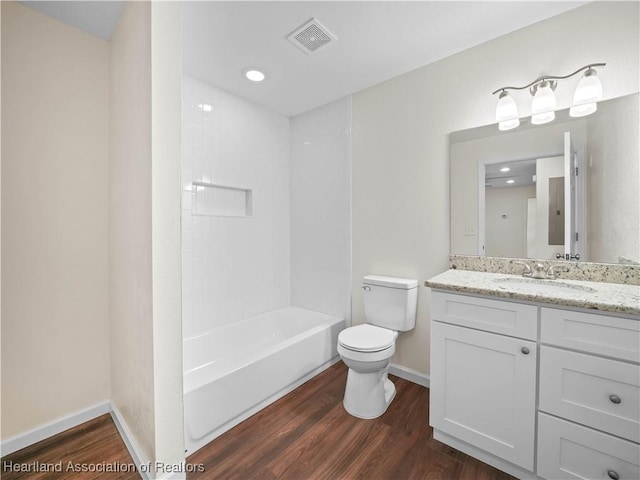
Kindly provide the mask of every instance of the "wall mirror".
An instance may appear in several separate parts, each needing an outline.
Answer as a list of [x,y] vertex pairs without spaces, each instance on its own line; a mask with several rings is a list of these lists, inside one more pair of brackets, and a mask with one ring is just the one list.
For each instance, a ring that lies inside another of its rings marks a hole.
[[556,121],[543,125],[532,125],[524,120],[517,129],[500,132],[496,124],[450,133],[451,241],[450,250],[452,254],[545,259],[578,255],[581,261],[609,263],[640,263],[640,147],[639,94],[599,102],[597,112],[587,117],[571,118],[567,110],[556,112]]

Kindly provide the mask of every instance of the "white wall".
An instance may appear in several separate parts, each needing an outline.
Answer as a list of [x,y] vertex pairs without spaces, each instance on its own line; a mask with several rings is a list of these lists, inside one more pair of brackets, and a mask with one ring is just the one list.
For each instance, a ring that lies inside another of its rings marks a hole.
[[2,2],[2,300],[2,441],[107,400],[110,394],[108,306],[108,183],[109,43],[61,23],[34,10],[12,2]]
[[109,184],[110,188],[109,275],[112,400],[131,432],[146,461],[155,461],[154,360],[153,344],[152,251],[151,92],[151,3],[131,2],[126,5],[111,39],[110,151]]
[[109,186],[110,190],[109,273],[112,404],[136,448],[139,461],[174,465],[184,461],[182,383],[180,203],[181,197],[180,171],[181,155],[181,93],[180,5],[175,3],[128,2],[111,39],[110,144]]
[[[183,417],[182,321],[181,258],[181,130],[182,121],[181,112],[182,101],[181,92],[182,70],[181,19],[182,7],[179,2],[154,2],[151,6],[151,19],[152,141],[151,145],[152,159],[152,245],[153,301],[155,459],[169,466],[178,465],[185,460]],[[164,468],[159,468],[157,474],[162,477]]]
[[[183,84],[183,136],[184,140],[182,169],[183,187],[183,251],[184,339],[212,329],[263,312],[289,305],[290,253],[290,175],[289,120],[284,117],[186,75]],[[196,193],[191,184],[193,180],[249,189],[253,191],[253,213],[251,217],[234,217],[194,215]],[[199,105],[211,105],[211,111],[205,111]]]
[[589,176],[587,188],[588,236],[588,258],[597,258],[604,262],[618,263],[621,259],[640,263],[640,218],[636,215],[611,214],[611,212],[623,212],[631,205],[640,206],[640,133],[637,128],[638,119],[640,114],[638,96],[633,101],[610,103],[600,109],[600,113],[589,126],[590,130],[598,134],[589,134],[590,141],[587,148],[587,171]]
[[485,243],[485,252],[486,256],[509,257],[527,257],[527,200],[536,196],[535,186],[528,186],[497,188],[487,188],[485,194],[485,222],[486,226]]
[[351,213],[351,98],[348,97],[292,118],[291,126],[291,303],[295,306],[344,318],[350,319]]
[[[606,99],[637,92],[640,51],[638,2],[595,2],[504,36],[353,95],[353,266],[352,277],[353,321],[360,324],[364,319],[360,282],[363,274],[378,273],[411,277],[424,281],[448,268],[449,240],[449,186],[448,136],[450,132],[493,123],[497,98],[490,93],[504,85],[525,85],[543,73],[564,75],[588,63],[606,61],[608,66],[599,74],[604,85]],[[394,362],[425,373],[429,372],[429,289],[420,288],[416,330],[399,337]],[[577,79],[562,83],[556,90],[559,108],[568,108]],[[530,114],[527,93],[523,91],[523,98],[518,97],[521,117]]]

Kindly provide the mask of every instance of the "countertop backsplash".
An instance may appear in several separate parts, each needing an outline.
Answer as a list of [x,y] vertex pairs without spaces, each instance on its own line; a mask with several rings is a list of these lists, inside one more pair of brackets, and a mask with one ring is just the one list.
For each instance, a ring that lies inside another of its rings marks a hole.
[[640,285],[640,265],[595,263],[560,260],[542,260],[515,258],[487,257],[460,255],[450,255],[450,268],[463,270],[520,275],[523,271],[523,266],[515,262],[525,262],[530,265],[541,263],[547,269],[552,265],[557,279],[577,280],[597,282],[602,282],[631,285]]

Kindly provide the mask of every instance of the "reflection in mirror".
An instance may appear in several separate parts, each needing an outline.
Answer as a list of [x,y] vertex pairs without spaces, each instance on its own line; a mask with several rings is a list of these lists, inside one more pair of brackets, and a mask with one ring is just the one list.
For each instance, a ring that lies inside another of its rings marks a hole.
[[525,122],[516,130],[501,133],[495,125],[452,133],[450,137],[451,183],[451,253],[456,254],[546,259],[578,254],[581,260],[608,263],[640,263],[640,188],[639,95],[635,94],[599,103],[596,114],[574,120],[565,111],[557,112],[557,122],[536,127]]

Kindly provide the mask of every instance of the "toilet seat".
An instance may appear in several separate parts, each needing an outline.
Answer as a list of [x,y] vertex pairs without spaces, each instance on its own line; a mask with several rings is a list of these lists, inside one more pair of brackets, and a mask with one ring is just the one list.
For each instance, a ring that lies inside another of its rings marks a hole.
[[344,330],[339,334],[338,339],[339,344],[346,349],[357,352],[378,352],[386,350],[394,346],[395,340],[397,336],[397,332],[387,329],[368,324],[361,324]]

